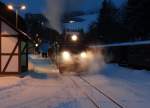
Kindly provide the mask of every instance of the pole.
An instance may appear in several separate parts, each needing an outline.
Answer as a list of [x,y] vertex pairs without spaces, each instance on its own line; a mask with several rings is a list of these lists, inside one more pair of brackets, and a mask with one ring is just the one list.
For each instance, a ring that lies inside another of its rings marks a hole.
[[55,47],[55,51],[56,57],[55,58],[57,67],[59,71],[59,73],[63,73],[62,72],[60,68],[60,64],[59,61],[60,63],[59,58],[59,44],[56,40]]
[[16,9],[16,28],[18,28],[18,9]]

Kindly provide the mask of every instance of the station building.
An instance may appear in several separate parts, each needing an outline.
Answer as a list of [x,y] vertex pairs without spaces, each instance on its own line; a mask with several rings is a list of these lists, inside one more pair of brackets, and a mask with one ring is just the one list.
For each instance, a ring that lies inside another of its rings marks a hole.
[[20,72],[27,71],[28,67],[28,41],[32,39],[27,35],[27,34],[22,31],[18,29],[7,20],[4,18],[0,16],[0,75],[9,74],[19,74]]

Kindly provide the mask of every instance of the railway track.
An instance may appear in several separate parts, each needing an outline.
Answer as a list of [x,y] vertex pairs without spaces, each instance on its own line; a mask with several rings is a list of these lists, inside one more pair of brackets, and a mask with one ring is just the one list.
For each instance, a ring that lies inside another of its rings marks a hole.
[[92,99],[87,93],[87,92],[84,91],[81,87],[74,79],[70,77],[71,81],[73,82],[76,87],[80,89],[82,94],[85,96],[86,96],[86,97],[95,107],[96,108],[100,108],[100,106],[95,102],[96,101]]
[[[101,90],[88,81],[84,78],[80,76],[77,77],[82,80],[84,83],[88,84],[88,86],[92,87],[94,89],[99,93],[102,95],[114,104],[119,108],[125,108],[120,104],[114,99],[110,96],[105,93],[103,93],[105,92]],[[70,78],[77,88],[78,87],[80,89],[81,89],[82,94],[87,97],[87,98],[95,107],[96,108],[103,108],[101,107],[100,106],[100,105],[96,103],[98,102],[94,101],[96,100],[92,98],[86,91],[87,90],[83,90],[81,86],[76,82],[78,81],[76,81],[72,78]]]

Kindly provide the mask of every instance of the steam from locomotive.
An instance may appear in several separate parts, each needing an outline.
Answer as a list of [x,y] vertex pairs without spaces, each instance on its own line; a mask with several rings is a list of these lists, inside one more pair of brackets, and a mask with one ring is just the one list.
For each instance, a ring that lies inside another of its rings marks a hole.
[[77,31],[65,31],[62,37],[57,43],[57,45],[55,47],[55,51],[56,51],[53,57],[53,59],[57,65],[61,73],[66,72],[75,72],[77,73],[90,71],[91,72],[95,72],[100,69],[100,68],[104,66],[104,55],[102,53],[103,51],[99,49],[100,50],[94,49],[90,49],[87,44],[84,43],[84,39],[82,33],[83,32]]

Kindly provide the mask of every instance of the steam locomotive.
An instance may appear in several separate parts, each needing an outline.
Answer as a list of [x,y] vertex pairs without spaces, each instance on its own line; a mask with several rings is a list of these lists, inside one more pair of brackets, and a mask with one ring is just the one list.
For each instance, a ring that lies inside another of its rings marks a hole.
[[60,72],[60,73],[69,72],[74,72],[74,71],[79,73],[80,72],[86,71],[89,65],[89,63],[91,59],[92,55],[88,49],[88,46],[84,44],[83,33],[80,31],[65,31],[62,36],[59,37],[55,43],[54,48],[52,49],[54,49],[53,53],[51,57],[56,64]]

